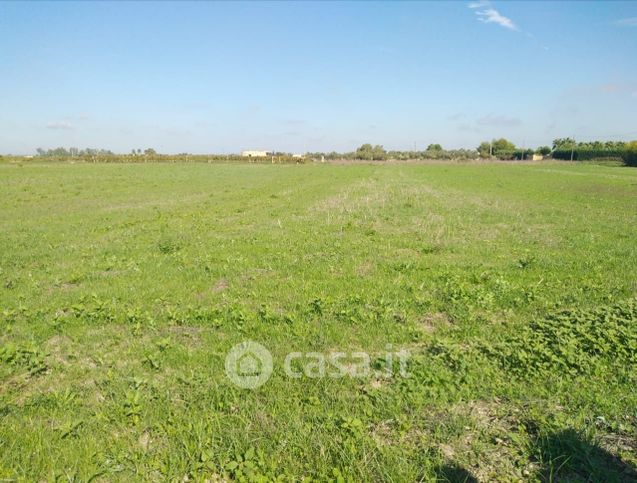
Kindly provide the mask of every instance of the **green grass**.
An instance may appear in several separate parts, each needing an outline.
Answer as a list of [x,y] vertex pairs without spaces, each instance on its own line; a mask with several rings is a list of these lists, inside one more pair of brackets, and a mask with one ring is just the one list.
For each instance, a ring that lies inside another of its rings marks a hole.
[[[252,165],[87,165],[27,163],[0,167],[0,480],[120,481],[315,480],[323,481],[510,480],[629,481],[637,463],[637,169],[560,163],[427,164],[266,166]],[[289,351],[366,351],[378,365],[388,345],[409,350],[408,378],[287,378],[282,362]],[[244,340],[256,340],[273,352],[274,374],[256,391],[236,388],[223,372],[228,349]]]

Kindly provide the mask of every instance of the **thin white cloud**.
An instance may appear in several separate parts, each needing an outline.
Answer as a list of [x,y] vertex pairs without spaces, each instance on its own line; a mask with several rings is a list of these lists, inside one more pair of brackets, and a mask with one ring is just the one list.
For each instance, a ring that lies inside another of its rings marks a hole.
[[468,3],[468,8],[475,10],[475,13],[479,21],[486,23],[494,23],[510,30],[518,31],[519,30],[516,24],[509,18],[503,15],[493,7],[489,1],[484,0]]
[[64,121],[58,121],[56,122],[51,122],[46,125],[47,130],[48,129],[55,130],[71,130],[75,129],[75,125],[74,127],[71,123]]
[[480,8],[487,7],[489,6],[489,2],[485,0],[481,0],[481,1],[472,2],[468,4],[468,8],[472,9],[476,9]]
[[481,131],[479,128],[472,125],[468,123],[462,123],[457,126],[457,129],[460,131],[469,132],[480,133]]
[[476,11],[476,16],[477,14],[479,20],[485,23],[494,23],[508,29],[514,30],[518,30],[517,26],[514,23],[511,19],[500,14],[497,10],[491,8],[488,9]]
[[637,27],[637,17],[630,17],[628,18],[621,19],[614,22],[618,25],[623,26]]
[[518,118],[505,116],[506,115],[497,115],[490,114],[476,120],[477,124],[484,126],[505,127],[516,127],[521,125],[522,121]]
[[280,121],[282,125],[283,124],[289,126],[295,126],[299,127],[307,125],[307,121],[303,119],[284,119]]
[[457,113],[456,113],[447,117],[448,120],[453,121],[458,121],[465,117],[465,114],[460,112],[459,112]]
[[465,114],[455,115],[447,119],[458,121],[455,128],[459,131],[481,133],[484,128],[494,128],[503,129],[516,128],[523,125],[523,121],[516,117],[511,117],[504,115],[491,113],[474,120],[469,119]]

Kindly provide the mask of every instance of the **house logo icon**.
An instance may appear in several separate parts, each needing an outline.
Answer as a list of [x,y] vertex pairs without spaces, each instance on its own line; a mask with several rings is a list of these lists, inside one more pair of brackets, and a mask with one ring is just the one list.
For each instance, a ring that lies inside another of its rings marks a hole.
[[253,341],[245,341],[232,347],[225,359],[225,371],[227,376],[233,383],[239,387],[247,389],[255,389],[266,383],[272,373],[273,367],[272,356],[268,350],[260,344]]

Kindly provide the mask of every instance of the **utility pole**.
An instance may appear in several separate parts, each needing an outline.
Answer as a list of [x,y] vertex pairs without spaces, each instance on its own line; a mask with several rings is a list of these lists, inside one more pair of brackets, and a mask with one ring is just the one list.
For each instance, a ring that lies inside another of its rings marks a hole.
[[523,161],[526,160],[526,149],[525,147],[526,143],[524,138],[523,142],[521,158]]

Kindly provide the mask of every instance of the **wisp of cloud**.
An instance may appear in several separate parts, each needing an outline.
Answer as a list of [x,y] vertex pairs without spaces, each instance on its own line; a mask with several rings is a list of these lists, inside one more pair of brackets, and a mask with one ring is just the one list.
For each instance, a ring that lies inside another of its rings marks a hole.
[[472,2],[468,4],[468,8],[475,10],[475,13],[479,21],[486,23],[494,23],[508,29],[518,31],[518,28],[512,20],[498,12],[491,4],[489,1],[483,0],[476,2]]

